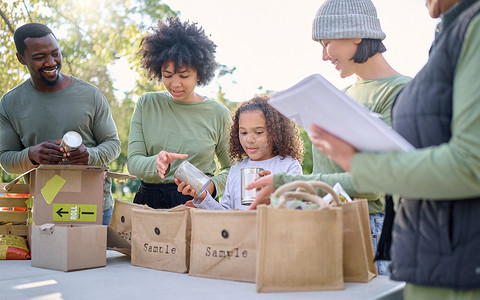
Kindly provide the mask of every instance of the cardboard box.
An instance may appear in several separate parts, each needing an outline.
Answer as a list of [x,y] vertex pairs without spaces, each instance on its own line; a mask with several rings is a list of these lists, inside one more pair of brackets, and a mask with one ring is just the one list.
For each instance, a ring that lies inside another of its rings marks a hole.
[[102,225],[75,225],[53,224],[45,224],[32,226],[32,246],[31,251],[32,255],[31,262],[31,266],[64,271],[68,271],[100,267],[106,266],[106,226]]
[[29,187],[30,194],[33,198],[32,217],[33,225],[41,225],[46,223],[63,224],[102,224],[103,210],[103,198],[104,180],[105,176],[121,179],[135,178],[135,176],[110,172],[106,172],[109,167],[80,165],[41,165],[21,175],[3,187],[7,191],[11,190],[20,179],[29,173],[30,179]]
[[7,193],[4,189],[5,183],[0,183],[0,235],[12,235],[21,236],[25,238],[27,237],[27,228],[26,221],[28,217],[28,213],[26,201],[28,201],[29,193],[29,186],[25,184],[17,184]]

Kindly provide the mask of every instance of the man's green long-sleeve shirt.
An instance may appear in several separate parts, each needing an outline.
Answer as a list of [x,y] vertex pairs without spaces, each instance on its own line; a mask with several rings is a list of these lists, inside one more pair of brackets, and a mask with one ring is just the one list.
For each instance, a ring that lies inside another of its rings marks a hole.
[[[66,131],[76,131],[82,136],[83,144],[87,147],[89,154],[88,165],[105,165],[115,159],[120,154],[120,142],[112,115],[107,101],[99,89],[79,79],[72,77],[72,81],[68,87],[59,91],[46,93],[35,90],[31,84],[29,79],[5,94],[0,101],[0,164],[7,173],[21,174],[35,167],[28,157],[28,148],[48,140],[60,140]],[[105,185],[104,196],[105,200],[104,209],[110,208],[113,204],[110,188],[110,178]]]

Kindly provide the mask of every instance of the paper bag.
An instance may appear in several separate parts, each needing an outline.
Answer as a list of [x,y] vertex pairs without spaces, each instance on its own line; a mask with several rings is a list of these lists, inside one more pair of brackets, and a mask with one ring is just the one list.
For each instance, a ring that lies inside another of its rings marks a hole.
[[197,209],[192,210],[192,239],[191,250],[190,275],[195,276],[249,282],[255,282],[256,254],[256,211],[227,210],[217,211],[212,211]]
[[341,204],[343,215],[343,261],[344,281],[351,282],[367,282],[377,276],[377,272],[376,265],[374,261],[374,257],[372,241],[370,231],[368,205],[367,199],[356,199],[352,202],[345,202]]
[[131,254],[132,232],[132,209],[151,210],[155,210],[145,205],[141,205],[115,199],[115,201],[110,224],[107,229],[107,247],[113,250],[129,255]]
[[[279,207],[260,205],[258,209],[257,221],[258,227],[257,250],[257,267],[256,280],[257,292],[279,292],[302,291],[337,290],[344,288],[343,276],[342,233],[343,225],[341,208],[329,206],[319,197],[313,194],[311,186],[301,181],[294,181],[278,188],[273,197],[281,198]],[[287,209],[284,204],[287,198],[306,200],[310,203],[314,203],[319,207],[312,209]],[[334,193],[330,186],[320,183],[327,192]],[[302,188],[306,192],[287,192],[298,187]],[[336,202],[340,202],[335,194]]]
[[132,265],[167,271],[182,273],[187,273],[189,268],[190,254],[190,239],[191,227],[190,208],[183,205],[180,205],[171,209],[143,210],[133,209],[132,214],[132,257],[131,261]]

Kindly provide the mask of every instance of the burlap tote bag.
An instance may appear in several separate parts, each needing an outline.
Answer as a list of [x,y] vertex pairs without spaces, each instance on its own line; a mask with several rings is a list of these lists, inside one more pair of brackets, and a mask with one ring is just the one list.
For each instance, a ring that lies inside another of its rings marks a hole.
[[[275,292],[337,290],[344,288],[343,276],[342,233],[343,225],[341,208],[328,206],[323,199],[315,195],[315,191],[308,183],[301,181],[294,181],[278,188],[274,194],[272,200],[280,197],[280,204],[278,208],[268,205],[259,205],[258,210],[257,221],[258,227],[256,284],[258,292]],[[291,198],[303,200],[316,205],[307,205],[315,209],[288,209],[285,201]],[[338,195],[327,184],[319,183],[322,188],[333,195],[334,200],[339,203]],[[293,189],[297,192],[288,192]],[[303,192],[297,189],[302,188]]]
[[341,204],[343,216],[343,261],[344,281],[351,282],[368,282],[373,278],[377,276],[377,272],[376,265],[374,261],[374,257],[372,241],[370,231],[368,205],[368,201],[364,199],[354,199],[354,202],[345,202]]
[[191,253],[190,275],[195,276],[249,282],[255,282],[256,254],[256,211],[227,210],[219,211],[212,211],[197,209],[192,210],[192,230]]
[[132,229],[132,209],[151,210],[155,210],[145,205],[136,204],[116,199],[115,201],[111,219],[109,226],[107,228],[107,247],[125,254],[130,255],[131,253],[131,247],[132,239],[131,241]]
[[180,205],[171,209],[143,210],[134,209],[132,212],[132,256],[131,261],[132,265],[160,270],[181,273],[187,273],[189,268],[190,252],[190,241],[191,227],[190,208],[183,205]]

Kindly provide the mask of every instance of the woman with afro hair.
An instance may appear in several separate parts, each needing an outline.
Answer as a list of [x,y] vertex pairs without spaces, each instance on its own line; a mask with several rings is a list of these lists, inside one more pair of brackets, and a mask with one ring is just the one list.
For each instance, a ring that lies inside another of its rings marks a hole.
[[[217,66],[215,59],[215,44],[208,38],[203,29],[194,23],[182,22],[177,18],[171,18],[164,22],[160,20],[150,33],[143,38],[140,45],[141,67],[146,70],[149,79],[161,81],[167,91],[149,92],[141,96],[136,105],[130,127],[127,164],[129,172],[142,180],[134,199],[134,203],[145,204],[153,208],[170,208],[184,203],[192,197],[179,192],[174,181],[174,172],[183,161],[187,160],[212,179],[206,190],[214,197],[223,193],[230,164],[228,150],[228,138],[231,121],[230,112],[226,107],[210,98],[195,93],[196,85],[207,85],[214,77]],[[218,168],[218,174],[214,174]]]

